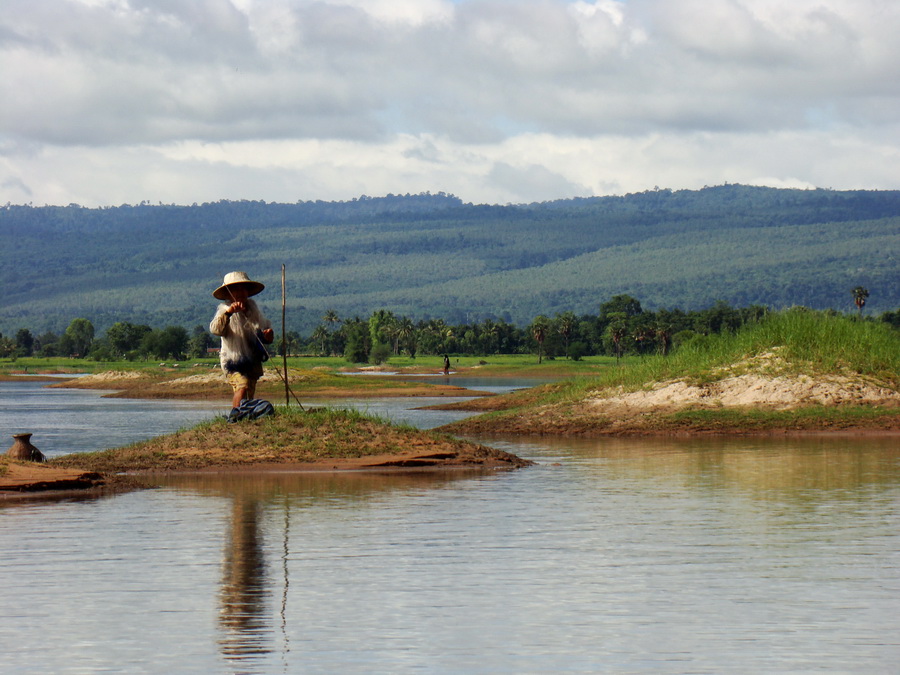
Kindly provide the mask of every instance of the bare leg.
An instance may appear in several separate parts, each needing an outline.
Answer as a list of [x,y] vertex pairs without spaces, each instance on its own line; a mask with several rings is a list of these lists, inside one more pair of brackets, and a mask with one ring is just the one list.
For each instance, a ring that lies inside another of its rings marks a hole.
[[245,387],[235,391],[232,402],[232,407],[239,407],[241,402],[247,397],[248,389]]

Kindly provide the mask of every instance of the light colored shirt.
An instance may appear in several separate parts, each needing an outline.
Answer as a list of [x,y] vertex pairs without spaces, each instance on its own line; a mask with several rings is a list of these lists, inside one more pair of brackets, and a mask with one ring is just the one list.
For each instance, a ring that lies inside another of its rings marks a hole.
[[238,372],[245,375],[258,377],[263,374],[261,353],[266,350],[260,334],[262,330],[271,328],[271,322],[263,316],[258,306],[251,298],[245,301],[246,308],[245,312],[237,312],[230,315],[225,314],[231,304],[220,304],[209,328],[211,333],[221,337],[220,365],[225,372]]

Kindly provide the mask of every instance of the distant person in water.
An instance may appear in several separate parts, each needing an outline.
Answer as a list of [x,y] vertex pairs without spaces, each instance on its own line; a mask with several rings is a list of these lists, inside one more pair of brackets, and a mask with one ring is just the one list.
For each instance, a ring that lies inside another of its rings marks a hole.
[[213,292],[213,296],[222,301],[209,327],[211,333],[221,337],[220,364],[233,391],[232,408],[238,407],[243,400],[255,398],[256,385],[263,372],[263,362],[268,359],[267,345],[273,343],[274,335],[270,321],[264,317],[256,303],[250,298],[260,293],[265,288],[262,283],[251,280],[245,272],[237,271],[226,274],[222,285]]
[[450,368],[450,361],[448,356],[444,354],[443,361],[443,371],[445,375],[449,374]]

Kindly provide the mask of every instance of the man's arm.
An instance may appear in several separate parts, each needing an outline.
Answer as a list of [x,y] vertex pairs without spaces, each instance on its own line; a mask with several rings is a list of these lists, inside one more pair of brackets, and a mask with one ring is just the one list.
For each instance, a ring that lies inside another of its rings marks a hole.
[[226,335],[229,329],[228,325],[230,318],[230,307],[226,305],[220,305],[216,313],[209,326],[209,330],[213,335],[222,336]]

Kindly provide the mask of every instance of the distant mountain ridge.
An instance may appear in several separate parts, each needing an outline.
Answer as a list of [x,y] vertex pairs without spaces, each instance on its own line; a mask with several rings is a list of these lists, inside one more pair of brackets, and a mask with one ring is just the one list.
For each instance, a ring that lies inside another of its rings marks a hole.
[[392,195],[341,202],[268,203],[251,201],[227,201],[189,206],[140,204],[106,208],[7,206],[0,208],[0,275],[4,297],[0,313],[0,333],[62,331],[74,317],[90,318],[99,332],[118,320],[159,327],[206,325],[216,305],[210,294],[228,270],[243,269],[269,286],[259,301],[271,315],[280,314],[280,268],[287,265],[289,329],[308,333],[330,308],[343,317],[363,316],[382,308],[417,319],[438,316],[456,323],[492,315],[523,325],[539,314],[596,313],[600,303],[617,294],[628,293],[650,308],[699,309],[721,300],[736,306],[762,304],[777,308],[798,304],[820,309],[853,310],[851,288],[862,285],[871,291],[866,311],[874,313],[900,308],[900,191],[791,190],[726,184],[694,191],[656,190],[618,197],[579,198],[524,205],[473,205],[447,194]]

